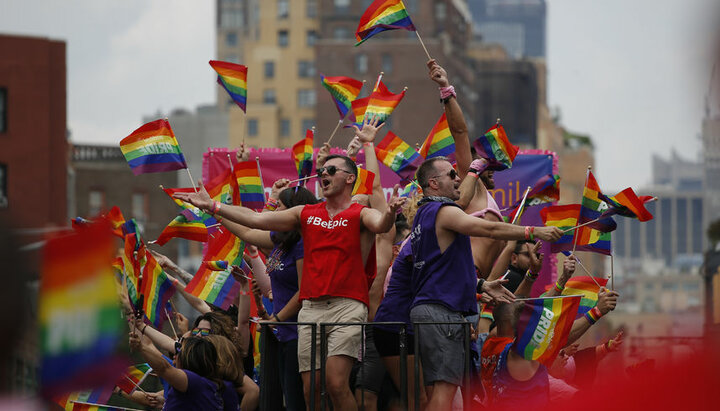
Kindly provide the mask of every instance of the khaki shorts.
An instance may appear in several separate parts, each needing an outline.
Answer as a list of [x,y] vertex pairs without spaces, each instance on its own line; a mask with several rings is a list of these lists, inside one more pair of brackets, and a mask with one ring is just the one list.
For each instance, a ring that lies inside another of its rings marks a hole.
[[[298,322],[318,323],[343,322],[367,322],[368,307],[363,303],[353,299],[341,297],[333,297],[328,299],[316,301],[306,300],[302,301],[302,307],[298,315]],[[362,326],[330,326],[326,327],[327,351],[328,356],[344,355],[357,359],[361,346],[361,327]],[[299,372],[311,371],[311,334],[312,330],[310,326],[298,326],[298,356]],[[321,349],[320,328],[318,324],[316,340],[316,370],[320,370],[320,359]]]

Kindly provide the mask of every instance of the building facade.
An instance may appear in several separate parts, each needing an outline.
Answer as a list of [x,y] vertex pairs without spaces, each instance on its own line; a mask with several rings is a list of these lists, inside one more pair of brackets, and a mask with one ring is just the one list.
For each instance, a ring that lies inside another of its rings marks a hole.
[[502,45],[512,58],[533,57],[546,57],[546,7],[545,0],[467,0],[474,24],[473,29],[473,36],[487,43]]

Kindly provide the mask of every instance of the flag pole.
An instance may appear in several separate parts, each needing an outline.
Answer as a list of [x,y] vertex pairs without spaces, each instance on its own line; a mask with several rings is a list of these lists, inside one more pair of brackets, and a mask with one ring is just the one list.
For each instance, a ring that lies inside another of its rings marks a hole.
[[263,191],[263,197],[265,200],[265,190],[264,183],[262,175],[262,173],[260,165],[260,161],[259,156],[255,156],[257,157],[255,158],[259,176],[261,181],[261,187]]
[[293,180],[289,181],[288,184],[290,184],[302,181],[307,180],[314,178],[317,178],[317,175],[312,175],[310,176],[309,176]]
[[545,300],[543,299],[559,299],[568,298],[583,297],[583,295],[581,294],[578,294],[574,295],[558,296],[548,297],[544,297],[524,298],[519,298],[515,299],[515,302],[520,301]]
[[432,60],[432,58],[429,53],[422,39],[417,30],[415,30],[416,35],[428,59],[428,60]]
[[515,215],[511,223],[511,224],[515,224],[518,217],[522,212],[524,208],[525,204],[525,201],[530,190],[531,190],[531,186],[528,186],[524,194],[517,213]]
[[126,411],[142,411],[142,410],[134,408],[128,408],[115,405],[100,404],[98,403],[84,402],[72,400],[70,400],[71,403],[76,404],[94,406],[100,407],[104,407]]
[[374,87],[373,88],[372,92],[376,91],[380,83],[383,76],[384,76],[384,72],[381,71],[378,77]]
[[127,374],[123,374],[123,376],[129,380],[131,382],[132,382],[135,387],[142,392],[146,394],[148,393],[142,389],[137,383],[130,378]]
[[198,192],[198,190],[190,171],[188,167],[185,168],[187,172],[194,190],[196,192]]
[[178,337],[171,319],[167,310],[167,308],[164,308],[164,311],[170,323],[171,328],[173,332],[174,336],[177,341]]
[[591,274],[589,270],[583,265],[577,257],[576,256],[576,261],[578,264],[593,281],[598,287],[602,287],[596,280],[593,274]]
[[610,278],[611,280],[611,290],[615,291],[614,290],[614,257],[612,253],[610,254],[611,270]]
[[341,125],[343,124],[345,117],[343,117],[343,118],[339,120],[333,131],[327,141],[328,145],[329,144],[335,135]]

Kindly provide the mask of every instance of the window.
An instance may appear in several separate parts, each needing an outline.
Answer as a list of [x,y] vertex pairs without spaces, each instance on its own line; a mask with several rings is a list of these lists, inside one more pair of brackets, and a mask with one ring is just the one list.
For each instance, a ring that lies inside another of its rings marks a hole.
[[298,107],[311,107],[315,106],[316,100],[316,94],[314,89],[302,89],[298,91]]
[[225,61],[232,63],[239,64],[240,64],[240,59],[238,55],[231,54],[226,56]]
[[7,164],[0,164],[0,208],[8,208],[9,204],[8,197],[7,172]]
[[249,119],[248,122],[248,135],[251,136],[257,136],[258,134],[258,124],[257,119]]
[[243,27],[243,22],[244,18],[242,9],[230,8],[226,9],[222,9],[220,13],[220,28],[239,28]]
[[302,120],[302,124],[301,135],[305,135],[306,130],[311,130],[314,125],[314,119],[310,118],[307,118]]
[[392,55],[390,54],[383,54],[382,57],[382,70],[385,74],[389,74],[392,73],[393,65]]
[[339,27],[335,27],[333,31],[333,35],[334,39],[344,40],[350,38],[350,32],[348,28],[343,26],[337,26]]
[[138,192],[132,194],[131,201],[132,216],[139,222],[137,223],[143,224],[149,220],[148,212],[148,203],[147,194],[143,193],[136,193]]
[[99,214],[103,210],[105,206],[104,202],[105,198],[104,196],[104,192],[100,190],[92,190],[89,192],[88,205],[88,216],[94,216]]
[[440,21],[441,21],[445,20],[446,16],[446,5],[442,0],[435,2],[435,17]]
[[304,78],[313,77],[315,74],[315,70],[313,61],[302,61],[302,60],[298,62],[298,76],[302,78]]
[[264,75],[266,79],[274,78],[275,70],[275,66],[273,61],[268,61],[264,62]]
[[349,11],[351,0],[334,0],[334,4],[336,13],[340,14],[344,14],[349,12]]
[[5,132],[7,129],[7,88],[0,88],[0,132]]
[[287,47],[289,39],[288,38],[288,31],[286,30],[281,30],[279,31],[278,32],[278,45],[281,47]]
[[237,33],[233,32],[229,32],[227,33],[226,34],[226,41],[225,41],[227,46],[236,46],[237,44]]
[[284,118],[280,120],[280,132],[281,136],[286,137],[290,135],[290,120],[286,118]]
[[275,104],[276,102],[276,97],[275,90],[273,89],[265,89],[263,93],[263,103],[266,104]]
[[310,31],[307,31],[307,36],[306,40],[308,48],[309,47],[313,47],[315,44],[317,40],[317,35],[316,31],[312,30],[308,30]]
[[357,54],[355,60],[355,66],[356,72],[362,74],[367,73],[368,69],[368,59],[367,55],[363,54]]
[[307,0],[306,7],[306,17],[311,18],[317,17],[317,0]]
[[278,0],[277,3],[277,15],[278,19],[284,19],[288,18],[290,13],[289,4],[289,0]]

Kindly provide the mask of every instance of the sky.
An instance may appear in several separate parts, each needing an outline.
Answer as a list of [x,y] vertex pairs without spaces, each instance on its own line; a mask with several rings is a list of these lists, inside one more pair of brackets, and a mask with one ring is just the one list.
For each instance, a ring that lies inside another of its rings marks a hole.
[[[569,131],[592,136],[596,149],[595,174],[602,188],[610,193],[628,186],[641,187],[651,182],[651,155],[657,154],[667,158],[674,148],[686,159],[697,159],[701,148],[699,137],[707,79],[706,53],[711,30],[708,21],[711,0],[547,0],[548,13],[547,26],[548,101],[550,106],[559,108],[562,123]],[[115,144],[140,125],[143,117],[177,108],[192,109],[199,105],[214,102],[216,91],[213,72],[206,62],[215,57],[214,22],[216,1],[204,0],[2,0],[0,15],[0,33],[47,37],[67,41],[68,95],[68,124],[73,142]]]

